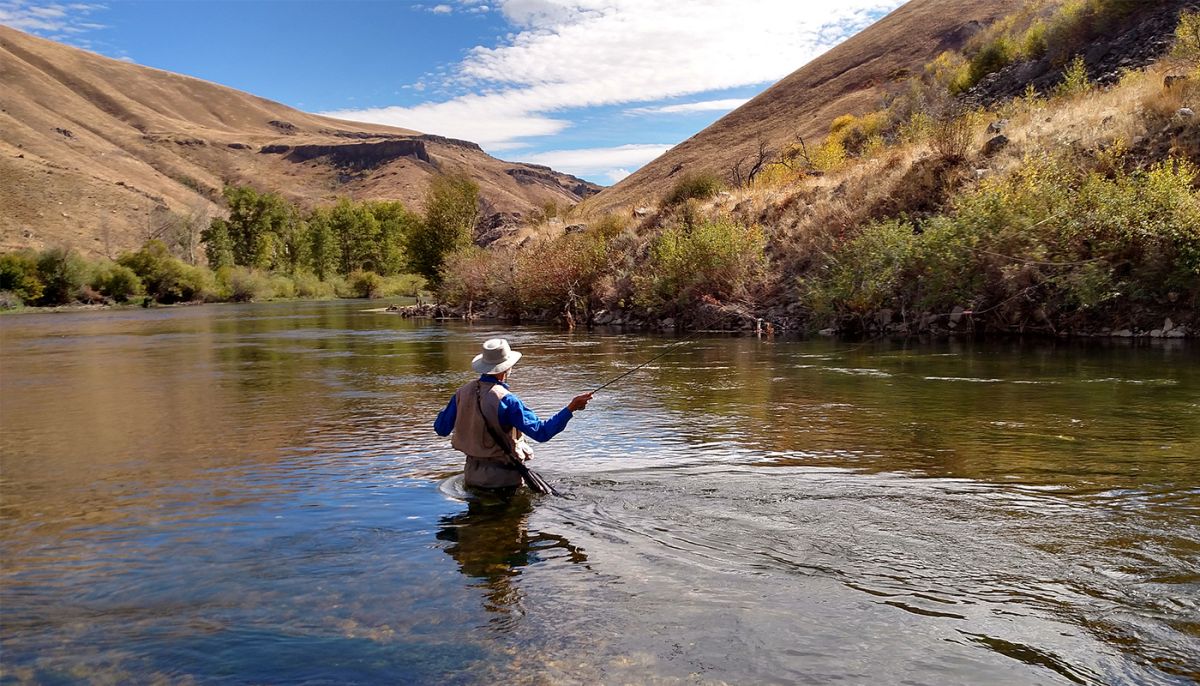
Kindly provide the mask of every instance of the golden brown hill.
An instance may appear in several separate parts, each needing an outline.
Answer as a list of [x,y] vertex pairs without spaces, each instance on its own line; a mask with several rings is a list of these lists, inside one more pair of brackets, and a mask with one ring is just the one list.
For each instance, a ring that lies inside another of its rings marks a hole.
[[778,149],[802,136],[811,149],[825,137],[833,119],[846,113],[858,115],[877,109],[890,88],[900,88],[906,79],[943,51],[960,48],[976,31],[1022,6],[1027,0],[913,0],[772,86],[757,97],[582,205],[586,211],[605,211],[637,205],[653,205],[683,173],[705,171],[728,177],[733,164],[757,151],[760,138],[771,148]]
[[338,198],[399,200],[418,208],[430,177],[439,173],[465,173],[479,183],[486,212],[524,212],[550,203],[573,204],[600,187],[540,166],[505,162],[488,156],[475,144],[392,127],[344,121],[305,113],[266,99],[193,78],[102,57],[0,26],[0,250],[67,244],[92,254],[112,255],[140,244],[176,216],[188,215],[200,223],[219,212],[220,189],[228,183],[281,192],[292,201],[311,206]]

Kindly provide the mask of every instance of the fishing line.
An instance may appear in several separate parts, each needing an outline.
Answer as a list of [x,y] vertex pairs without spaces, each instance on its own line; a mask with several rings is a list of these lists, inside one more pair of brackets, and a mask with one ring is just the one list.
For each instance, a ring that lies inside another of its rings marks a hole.
[[594,394],[613,384],[641,369],[653,362],[664,357],[674,351],[674,350],[704,332],[697,329],[684,338],[670,345],[663,351],[633,368],[608,381],[590,392]]
[[[713,333],[706,330],[706,326],[714,322],[710,318],[703,326],[697,325],[695,330],[667,347],[667,349],[645,361],[616,378],[609,380],[592,392],[597,393],[616,383],[654,361],[671,354],[677,348],[703,333]],[[727,313],[728,309],[733,309],[733,312],[737,312],[736,306],[724,305],[713,296],[707,295],[701,298],[701,306],[715,308],[717,312]]]

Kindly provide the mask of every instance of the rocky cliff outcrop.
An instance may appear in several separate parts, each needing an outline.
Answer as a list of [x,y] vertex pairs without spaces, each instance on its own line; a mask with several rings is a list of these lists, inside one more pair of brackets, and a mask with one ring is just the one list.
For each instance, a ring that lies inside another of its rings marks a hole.
[[[1155,0],[1137,4],[1115,29],[1095,36],[1079,56],[1083,58],[1090,79],[1101,85],[1115,84],[1126,70],[1141,69],[1163,57],[1171,48],[1180,14],[1187,10],[1200,10],[1200,0]],[[965,95],[965,100],[971,104],[987,106],[1022,95],[1030,85],[1041,93],[1051,92],[1063,78],[1062,58],[1051,51],[1047,55],[1035,60],[1017,62],[985,77]]]
[[292,162],[300,163],[319,159],[332,166],[347,169],[361,170],[375,168],[396,159],[407,157],[429,164],[433,163],[424,141],[419,139],[397,139],[377,142],[315,145],[296,145],[274,144],[263,147],[259,153],[285,155],[286,159]]

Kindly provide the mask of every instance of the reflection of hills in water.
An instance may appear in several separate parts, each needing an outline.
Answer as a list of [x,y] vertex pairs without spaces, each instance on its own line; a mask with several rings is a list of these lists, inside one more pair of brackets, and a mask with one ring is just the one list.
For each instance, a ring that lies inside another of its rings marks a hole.
[[[180,507],[214,495],[203,483],[224,484],[233,476],[246,486],[255,483],[257,473],[282,460],[298,461],[296,476],[304,481],[304,467],[319,471],[325,462],[395,454],[405,437],[426,433],[426,427],[395,423],[394,417],[372,410],[371,401],[400,402],[426,393],[421,389],[451,373],[452,363],[441,336],[400,323],[397,317],[359,312],[362,304],[281,303],[259,307],[218,306],[25,317],[20,328],[6,327],[2,340],[5,355],[19,357],[21,365],[5,365],[0,405],[3,421],[0,442],[5,477],[14,483],[45,482],[46,491],[5,490],[4,512],[13,516],[78,513],[97,523],[154,511],[168,492]],[[231,505],[259,500],[290,487],[273,482],[225,491]],[[452,466],[432,460],[422,466],[437,473]],[[43,430],[49,420],[55,430]]]

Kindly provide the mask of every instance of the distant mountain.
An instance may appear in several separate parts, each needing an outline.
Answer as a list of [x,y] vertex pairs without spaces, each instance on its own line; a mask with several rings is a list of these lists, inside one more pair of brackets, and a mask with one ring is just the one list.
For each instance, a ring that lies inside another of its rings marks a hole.
[[757,151],[759,140],[776,149],[802,136],[811,149],[827,135],[831,121],[842,114],[861,114],[878,109],[888,90],[901,88],[907,79],[943,51],[959,48],[980,29],[1024,5],[1027,0],[913,0],[798,70],[750,101],[584,204],[594,212],[657,202],[678,177],[689,172],[709,171],[726,177],[735,163]]
[[437,173],[464,173],[480,184],[486,214],[524,212],[550,204],[570,205],[600,190],[599,186],[540,166],[505,162],[486,155],[476,144],[398,128],[344,121],[305,113],[272,101],[201,80],[99,56],[0,26],[0,203],[0,250],[68,244],[94,254],[113,254],[136,246],[181,214],[202,220],[219,212],[220,191],[225,184],[245,184],[279,193],[308,207],[346,196],[356,199],[394,199],[419,208],[428,180]]

